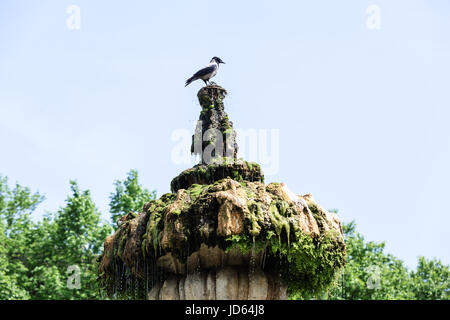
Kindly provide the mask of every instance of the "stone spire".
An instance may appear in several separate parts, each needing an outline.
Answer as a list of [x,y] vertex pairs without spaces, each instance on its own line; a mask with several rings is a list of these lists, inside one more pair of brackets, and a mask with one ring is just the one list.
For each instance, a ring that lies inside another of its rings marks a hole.
[[237,159],[238,146],[236,142],[236,133],[230,120],[224,109],[224,105],[223,101],[227,93],[225,89],[217,85],[209,85],[202,88],[198,93],[199,104],[202,108],[199,119],[197,123],[194,135],[192,136],[191,153],[200,156],[200,163],[193,167],[182,172],[171,181],[171,188],[172,192],[176,192],[180,189],[187,189],[194,184],[205,185],[212,184],[224,178],[230,177],[238,181],[263,182],[264,176],[258,164],[245,161],[241,159]]
[[236,133],[233,129],[233,125],[228,116],[224,110],[224,105],[223,100],[227,93],[225,89],[217,85],[210,85],[200,89],[197,96],[202,109],[194,134],[192,138],[191,153],[195,155],[200,155],[200,164],[210,164],[212,161],[226,157],[233,159],[237,159],[238,147],[236,141]]

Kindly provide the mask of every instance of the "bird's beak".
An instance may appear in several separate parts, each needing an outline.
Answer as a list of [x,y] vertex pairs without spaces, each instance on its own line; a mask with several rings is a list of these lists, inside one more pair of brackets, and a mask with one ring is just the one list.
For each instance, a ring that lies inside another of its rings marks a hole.
[[225,64],[225,62],[221,61],[222,64]]

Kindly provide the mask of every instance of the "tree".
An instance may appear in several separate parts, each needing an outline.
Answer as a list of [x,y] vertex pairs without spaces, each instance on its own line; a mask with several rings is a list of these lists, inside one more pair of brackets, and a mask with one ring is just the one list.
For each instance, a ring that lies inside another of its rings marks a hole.
[[420,257],[416,271],[411,271],[412,285],[412,291],[414,294],[415,299],[422,300],[450,300],[450,271],[449,266],[443,265],[441,261],[436,259],[428,260],[424,257]]
[[410,282],[408,270],[402,261],[389,254],[383,252],[386,243],[365,242],[363,236],[356,232],[356,226],[354,222],[343,225],[347,250],[347,263],[337,287],[332,292],[330,298],[335,299],[366,300],[389,299],[410,299],[414,297],[410,290]]
[[8,248],[6,245],[8,242],[6,236],[6,229],[1,216],[0,217],[0,299],[27,299],[29,296],[26,291],[21,288],[17,282],[17,276],[14,272],[14,270],[10,270],[8,255]]
[[425,258],[421,257],[416,271],[409,271],[402,261],[389,254],[384,253],[385,243],[365,242],[363,236],[356,232],[355,222],[343,225],[347,250],[347,262],[342,276],[338,284],[330,294],[329,299],[336,299],[368,300],[383,299],[449,299],[450,286],[449,280],[450,271],[449,267],[436,260],[427,261]]
[[156,190],[149,191],[141,186],[138,182],[138,173],[136,170],[132,170],[127,173],[127,178],[123,181],[118,180],[114,182],[115,188],[115,192],[111,193],[110,198],[110,205],[111,219],[114,227],[117,228],[116,221],[117,223],[118,218],[131,212],[137,213],[141,211],[145,203],[150,201],[156,199]]
[[41,299],[94,299],[99,297],[99,290],[96,279],[97,275],[96,265],[96,258],[101,252],[104,239],[111,234],[111,227],[107,224],[102,224],[100,220],[100,213],[91,199],[90,192],[80,190],[76,181],[70,181],[72,195],[67,198],[65,207],[61,208],[55,215],[48,215],[38,226],[35,231],[38,237],[34,237],[33,244],[34,261],[38,262],[31,271],[34,289],[32,298]]
[[[37,206],[44,198],[37,193],[33,194],[29,189],[16,184],[15,189],[10,189],[5,178],[0,179],[0,299],[94,299],[100,297],[96,279],[97,271],[95,259],[102,249],[103,240],[112,232],[110,225],[100,223],[100,215],[93,202],[88,191],[81,191],[75,182],[71,182],[72,195],[67,198],[66,205],[54,214],[48,214],[38,224],[31,221],[30,216]],[[69,269],[80,270],[80,289],[71,289],[68,285],[71,276],[76,278],[77,274],[67,274]]]
[[37,193],[32,193],[29,188],[22,187],[17,182],[13,190],[9,187],[7,178],[0,176],[0,278],[0,299],[28,299],[30,296],[28,288],[30,284],[29,274],[30,268],[28,261],[30,250],[29,244],[33,233],[33,223],[30,218],[31,214],[35,209],[45,198]]
[[402,261],[389,254],[384,253],[385,243],[364,242],[364,237],[360,234],[356,232],[356,224],[352,222],[343,226],[346,240],[347,252],[347,263],[343,275],[343,282],[340,283],[340,298],[355,300],[400,299],[409,299],[413,297],[409,289],[409,275],[408,270]]

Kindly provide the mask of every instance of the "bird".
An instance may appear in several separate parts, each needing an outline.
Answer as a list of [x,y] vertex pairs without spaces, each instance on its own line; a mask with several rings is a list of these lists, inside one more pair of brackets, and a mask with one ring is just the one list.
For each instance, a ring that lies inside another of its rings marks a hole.
[[185,87],[194,81],[200,79],[204,81],[207,86],[209,81],[209,80],[216,75],[220,63],[225,64],[221,59],[215,56],[211,60],[209,64],[202,69],[198,71],[190,78],[186,80]]

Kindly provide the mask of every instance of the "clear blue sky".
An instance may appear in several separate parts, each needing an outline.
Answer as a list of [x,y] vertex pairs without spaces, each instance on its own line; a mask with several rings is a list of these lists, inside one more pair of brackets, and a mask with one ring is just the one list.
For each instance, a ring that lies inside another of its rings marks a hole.
[[[184,80],[216,54],[225,61],[214,81],[227,89],[226,109],[236,128],[279,129],[279,171],[266,177],[266,181],[284,182],[298,194],[311,193],[323,207],[339,209],[341,220],[357,222],[359,231],[369,240],[386,241],[387,251],[404,260],[409,267],[415,267],[419,255],[439,258],[450,264],[450,210],[448,205],[450,177],[450,2],[444,1],[153,1],[60,0],[45,1],[1,0],[0,8],[0,173],[46,195],[47,199],[36,212],[36,218],[63,205],[69,191],[69,179],[77,179],[82,189],[89,189],[106,220],[110,193],[115,179],[123,179],[130,168],[138,169],[142,185],[161,194],[169,191],[170,180],[189,165],[172,163],[171,153],[176,143],[170,139],[176,129],[193,130],[200,110],[195,96],[202,83],[196,81],[185,89]],[[82,9],[80,30],[68,30],[66,8],[73,4]],[[377,5],[381,11],[380,30],[370,30],[366,25],[368,5]]]

